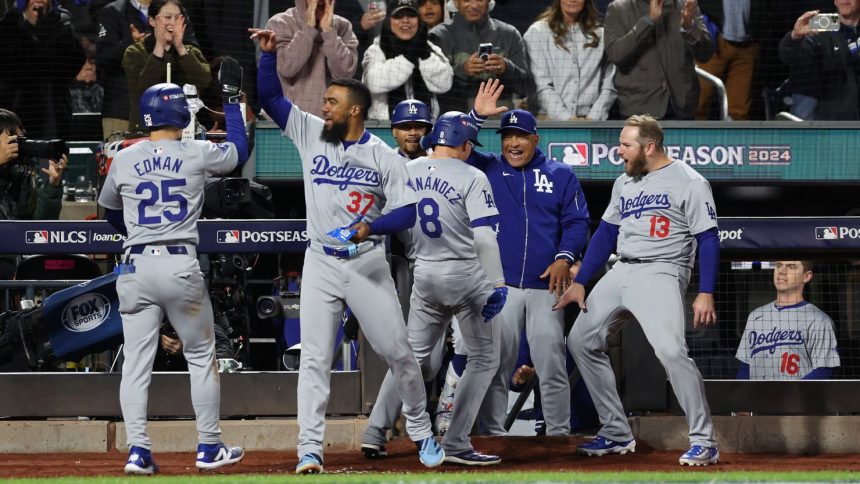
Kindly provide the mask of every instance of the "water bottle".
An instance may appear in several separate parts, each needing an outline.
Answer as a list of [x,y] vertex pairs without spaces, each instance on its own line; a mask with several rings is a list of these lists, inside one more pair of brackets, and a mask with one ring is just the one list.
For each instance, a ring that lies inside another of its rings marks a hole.
[[80,175],[77,179],[74,189],[74,200],[77,202],[85,202],[90,201],[90,190],[91,186],[84,175]]

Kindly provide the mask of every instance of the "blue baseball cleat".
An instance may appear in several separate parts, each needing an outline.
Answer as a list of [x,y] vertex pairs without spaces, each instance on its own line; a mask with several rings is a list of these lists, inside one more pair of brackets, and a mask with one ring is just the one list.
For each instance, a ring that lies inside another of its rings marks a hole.
[[197,451],[196,467],[200,470],[213,470],[228,465],[232,465],[237,463],[242,460],[245,454],[242,448],[238,447],[227,447],[222,443],[208,444],[199,443]]
[[419,460],[426,466],[430,468],[440,465],[445,459],[445,452],[437,442],[433,436],[431,436],[416,442],[415,443],[419,450]]
[[580,454],[584,454],[590,456],[602,456],[608,454],[625,454],[629,452],[635,452],[635,440],[632,439],[625,442],[614,441],[599,435],[590,442],[577,445],[576,452]]
[[705,466],[711,464],[717,464],[719,461],[719,452],[717,447],[709,447],[694,445],[679,458],[679,465],[700,466]]
[[321,457],[313,452],[303,455],[296,467],[295,474],[319,474],[323,472],[323,462]]
[[152,456],[150,450],[136,446],[132,446],[130,449],[128,458],[124,470],[125,473],[131,475],[151,475],[158,472],[159,468]]

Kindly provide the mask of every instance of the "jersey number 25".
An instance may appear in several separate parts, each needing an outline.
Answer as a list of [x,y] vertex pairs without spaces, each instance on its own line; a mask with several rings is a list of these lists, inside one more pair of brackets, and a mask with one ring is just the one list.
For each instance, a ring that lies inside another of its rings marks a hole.
[[138,206],[139,225],[152,225],[161,223],[161,215],[146,215],[146,208],[155,206],[160,201],[164,204],[174,202],[178,202],[179,209],[177,213],[165,209],[162,214],[169,222],[179,222],[185,219],[188,213],[188,203],[186,198],[182,194],[170,193],[171,188],[185,186],[187,181],[184,179],[170,179],[161,181],[160,187],[151,181],[141,182],[136,188],[135,192],[138,194],[149,193],[149,198],[142,200]]

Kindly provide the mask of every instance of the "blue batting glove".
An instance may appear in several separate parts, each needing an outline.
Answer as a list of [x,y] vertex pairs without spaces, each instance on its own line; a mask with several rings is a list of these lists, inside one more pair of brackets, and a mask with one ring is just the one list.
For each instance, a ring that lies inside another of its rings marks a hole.
[[496,287],[493,292],[489,297],[482,311],[482,315],[485,319],[485,323],[490,321],[498,315],[502,310],[506,301],[508,289],[505,285],[501,287]]
[[327,236],[328,235],[342,242],[348,242],[358,231],[349,228],[362,220],[365,217],[362,215],[358,215],[355,219],[345,226],[339,227],[327,232]]

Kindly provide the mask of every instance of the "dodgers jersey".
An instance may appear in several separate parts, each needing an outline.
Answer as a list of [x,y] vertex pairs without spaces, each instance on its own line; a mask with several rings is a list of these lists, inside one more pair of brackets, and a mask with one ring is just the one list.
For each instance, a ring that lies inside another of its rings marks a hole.
[[[351,245],[328,236],[327,231],[347,225],[361,215],[365,215],[365,221],[370,222],[393,210],[417,202],[415,194],[407,185],[408,177],[403,158],[380,139],[366,131],[356,143],[327,143],[320,138],[325,122],[318,117],[300,110],[298,106],[292,104],[283,134],[291,139],[298,149],[302,162],[307,218],[307,231],[309,239],[333,247],[341,247]],[[382,235],[370,235],[369,240],[382,240]]]
[[676,160],[662,168],[637,177],[622,174],[614,183],[610,202],[602,218],[607,222],[619,226],[617,249],[618,257],[667,262],[691,267],[696,245],[695,234],[717,227],[717,216],[710,186],[704,177],[682,162]]
[[813,304],[803,301],[794,305],[779,307],[773,302],[757,308],[750,314],[736,354],[737,359],[749,365],[749,379],[799,380],[816,368],[841,366],[836,339],[831,318]]
[[407,231],[409,236],[401,238],[409,242],[409,258],[433,261],[477,258],[472,223],[498,214],[488,179],[484,173],[458,159],[421,157],[408,162],[409,184],[418,196],[416,225]]
[[118,152],[111,165],[97,203],[106,208],[116,210],[122,209],[128,236],[123,247],[163,242],[183,242],[197,245],[199,237],[196,224],[201,214],[206,181],[209,176],[227,174],[237,167],[238,154],[234,143],[214,143],[196,140],[161,140],[157,141],[143,140]]

